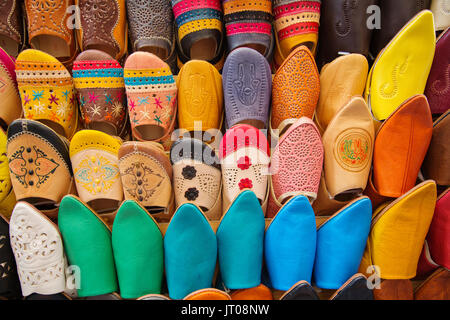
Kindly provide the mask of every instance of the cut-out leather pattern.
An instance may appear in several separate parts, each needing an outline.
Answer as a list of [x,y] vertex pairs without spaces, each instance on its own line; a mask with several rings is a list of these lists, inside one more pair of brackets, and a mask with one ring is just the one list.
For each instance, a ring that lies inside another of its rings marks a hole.
[[26,148],[23,146],[12,154],[9,160],[9,166],[11,174],[26,188],[29,186],[38,188],[47,181],[59,166],[58,162],[51,158],[43,151],[36,146]]
[[19,43],[21,42],[21,25],[19,22],[18,4],[16,0],[2,0],[0,3],[0,33],[8,36],[12,39]]
[[117,2],[114,0],[80,0],[79,3],[81,15],[81,22],[83,33],[83,48],[87,48],[91,45],[105,45],[112,48],[116,54],[120,51],[120,47],[113,35],[113,31],[118,22],[119,16],[119,8]]
[[342,5],[343,9],[343,20],[344,21],[340,20],[336,23],[336,32],[338,36],[344,37],[348,36],[352,30],[351,15],[353,10],[357,9],[358,5],[358,1],[356,0],[345,0]]
[[66,25],[66,15],[67,17],[66,8],[66,1],[52,0],[27,0],[26,3],[27,7],[28,25],[29,32],[31,38],[35,34],[39,34],[45,31],[50,31],[62,35],[65,40],[70,40],[72,36]]
[[164,178],[160,173],[156,172],[151,168],[147,166],[142,162],[135,162],[137,163],[132,163],[130,167],[126,168],[121,174],[125,178],[128,183],[124,186],[127,192],[134,198],[141,202],[149,200],[156,191],[161,185],[164,179]]

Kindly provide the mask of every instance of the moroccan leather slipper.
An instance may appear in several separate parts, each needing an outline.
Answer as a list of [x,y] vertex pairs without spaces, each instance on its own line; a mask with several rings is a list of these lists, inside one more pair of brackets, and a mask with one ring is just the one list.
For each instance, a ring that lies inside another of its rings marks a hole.
[[229,294],[223,291],[213,288],[208,288],[204,289],[202,289],[192,292],[182,299],[184,300],[231,300],[231,298]]
[[430,143],[432,135],[432,122],[431,113],[425,96],[421,95],[416,95],[406,101],[386,119],[378,130],[376,137],[374,146],[373,165],[373,184],[376,190],[382,195],[388,197],[397,198],[414,187],[420,168],[424,159]]
[[276,33],[276,48],[274,60],[276,66],[280,66],[293,50],[299,46],[304,45],[315,55],[318,42],[319,25],[321,10],[321,0],[306,1],[290,0],[275,0],[273,3],[273,12],[275,20],[274,25]]
[[320,74],[320,94],[319,99],[315,113],[315,121],[320,131],[323,133],[338,111],[347,104],[350,99],[355,96],[362,96],[364,92],[368,71],[368,62],[366,58],[359,54],[350,54],[339,57],[322,68]]
[[25,118],[40,121],[50,127],[58,133],[70,140],[78,128],[78,108],[71,75],[61,62],[52,56],[42,51],[30,49],[21,52],[18,56],[16,62],[16,72],[19,92],[21,97],[23,110]]
[[0,34],[0,40],[1,46],[5,52],[12,57],[16,57],[21,50],[22,50],[25,43],[24,25],[22,9],[22,2],[14,0],[8,0],[4,2],[0,15],[0,23],[1,27]]
[[440,31],[444,30],[450,26],[450,13],[448,9],[448,3],[443,0],[432,0],[431,3],[430,10],[432,11],[434,18],[436,31]]
[[373,294],[372,290],[368,288],[367,283],[367,278],[363,274],[359,273],[354,275],[336,291],[330,299],[331,300],[374,300]]
[[120,290],[121,297],[125,299],[133,299],[138,298],[146,294],[160,294],[164,269],[163,258],[163,237],[158,225],[154,219],[144,208],[134,201],[126,200],[120,207],[115,218],[112,230],[112,245]]
[[379,287],[373,290],[374,300],[414,300],[414,294],[412,282],[408,279],[387,279],[385,280],[381,280]]
[[216,266],[217,254],[217,242],[216,237],[206,217],[199,208],[189,202],[179,207],[172,218],[165,234],[164,241],[164,258],[166,279],[170,298],[175,299],[183,299],[188,294],[197,290],[211,287]]
[[14,192],[12,188],[8,159],[7,154],[7,136],[5,132],[0,128],[0,215],[6,218],[9,218],[16,203],[16,200]]
[[78,198],[69,194],[62,199],[58,217],[58,226],[62,235],[65,251],[70,265],[78,266],[80,275],[80,285],[77,291],[79,297],[96,296],[111,293],[118,290],[112,245],[111,242],[111,230],[99,216],[89,207]]
[[127,13],[129,29],[130,43],[133,51],[144,51],[152,53],[156,55],[169,65],[173,74],[177,73],[177,63],[176,42],[174,22],[174,18],[170,1],[162,0],[147,2],[143,2],[139,0],[126,0],[127,9]]
[[74,4],[74,0],[68,1],[59,0],[51,2],[37,3],[32,0],[26,0],[24,3],[27,24],[28,40],[31,48],[45,52],[62,62],[67,68],[71,68],[71,64],[75,58],[78,51],[74,30],[76,27],[75,17],[71,15],[73,9],[69,7]]
[[172,145],[170,157],[173,171],[173,182],[176,204],[177,207],[185,203],[191,203],[198,206],[210,220],[219,220],[222,215],[222,179],[221,168],[219,160],[214,151],[210,146],[197,139],[186,138],[177,141]]
[[324,148],[324,175],[327,188],[331,197],[344,200],[355,196],[362,193],[366,186],[371,167],[375,134],[374,123],[370,112],[364,100],[360,97],[354,97],[343,106],[329,124],[322,137]]
[[1,268],[0,275],[0,297],[3,297],[7,299],[18,299],[22,296],[21,291],[21,287],[17,271],[16,263],[14,255],[11,246],[10,241],[9,222],[4,216],[0,214],[0,264]]
[[98,50],[87,50],[78,55],[73,65],[73,77],[81,112],[81,118],[85,128],[102,131],[111,135],[125,137],[127,126],[127,111],[125,91],[123,76],[123,69],[119,63],[106,53]]
[[[448,53],[450,49],[450,27],[446,27],[448,28],[437,38],[435,54],[425,90],[425,94],[427,97],[432,114],[440,114],[445,113],[448,109],[448,102],[450,98],[450,90],[447,90],[444,79],[448,79],[450,59]],[[450,24],[450,10],[449,13],[449,26]]]
[[280,297],[280,300],[320,300],[320,299],[313,287],[306,281],[302,280],[295,284]]
[[440,268],[437,270],[415,289],[414,296],[415,300],[450,300],[450,271],[444,268]]
[[0,97],[3,106],[0,110],[0,126],[6,131],[9,124],[14,120],[22,116],[22,107],[19,92],[17,87],[17,83],[15,69],[15,61],[0,47]]
[[379,265],[379,272],[378,276],[383,279],[391,279],[396,280],[411,279],[416,276],[417,265],[428,229],[431,223],[436,203],[436,185],[434,181],[428,180],[416,186],[402,196],[390,203],[382,205],[375,211],[367,244],[360,267],[360,273],[368,274],[368,267],[372,265]]
[[95,130],[81,130],[75,134],[70,144],[70,158],[73,166],[75,182],[80,199],[91,207],[98,213],[109,213],[116,210],[123,199],[122,185],[119,172],[118,159],[118,152],[122,142],[119,138],[113,137],[103,132]]
[[129,115],[133,137],[141,141],[161,141],[168,137],[172,132],[176,121],[177,103],[177,89],[173,75],[168,65],[155,55],[147,52],[135,52],[127,58],[124,67],[124,73],[125,85],[128,101],[128,107]]
[[231,294],[231,300],[273,300],[273,297],[271,289],[270,289],[266,286],[262,284],[261,284],[256,287],[253,288],[243,289],[234,290]]
[[120,148],[118,152],[120,174],[122,182],[125,199],[130,200],[135,200],[148,210],[158,222],[168,222],[174,211],[174,199],[172,187],[172,168],[170,162],[161,145],[154,142],[125,142]]
[[66,291],[66,270],[67,262],[64,253],[62,238],[56,225],[52,222],[43,214],[33,206],[25,202],[18,202],[13,211],[10,222],[10,239],[15,258],[23,296],[26,297],[34,293],[46,295],[60,293]]
[[438,186],[450,186],[450,149],[446,141],[450,134],[450,110],[448,110],[443,115],[436,119],[433,125],[432,138],[422,166],[422,172],[425,178],[435,180]]
[[216,233],[217,239],[219,264],[221,277],[225,286],[230,289],[243,289],[257,287],[261,282],[261,276],[263,259],[264,233],[265,224],[263,211],[256,195],[251,190],[243,190],[235,199],[231,204],[222,218]]
[[40,122],[30,120],[20,119],[15,121],[8,127],[8,132],[7,153],[12,186],[17,200],[26,201],[33,205],[53,219],[56,219],[58,212],[58,205],[64,195],[75,191],[72,169],[69,153],[69,142],[60,136],[54,131]]
[[316,249],[316,223],[314,213],[308,200],[305,196],[299,195],[288,201],[280,210],[272,220],[266,230],[264,242],[264,250],[265,262],[273,289],[286,291],[299,281],[304,280],[310,283],[314,264]]
[[341,201],[332,198],[327,188],[325,181],[324,175],[322,174],[321,178],[318,192],[316,200],[312,203],[312,207],[314,212],[316,216],[330,216],[332,215],[346,205],[352,200],[350,197],[347,199],[340,199]]
[[126,54],[128,42],[127,36],[126,7],[125,0],[103,0],[94,2],[87,0],[75,0],[75,4],[79,9],[79,22],[81,25],[77,30],[77,38],[81,51],[95,49],[103,51],[118,60]]
[[314,265],[313,280],[317,287],[325,289],[337,289],[343,285],[349,278],[357,272],[360,265],[370,228],[370,224],[372,216],[372,208],[371,203],[368,197],[360,197],[349,204],[318,226],[317,233],[317,244],[315,261]]
[[[319,97],[320,89],[319,73],[312,54],[305,46],[301,46],[293,50],[277,71],[273,79],[272,90],[272,105],[270,125],[271,134],[274,138],[283,135],[286,130],[301,117],[307,117],[312,119],[316,108]],[[278,135],[274,130],[278,129]]]
[[267,61],[271,62],[275,43],[274,36],[272,29],[272,0],[262,0],[258,2],[249,2],[238,0],[223,0],[224,19],[228,46],[227,49],[231,52],[237,48],[244,47],[252,48],[256,50],[265,57]]
[[205,60],[215,66],[218,71],[222,70],[224,59],[224,53],[226,41],[224,34],[222,4],[220,0],[202,0],[195,2],[188,0],[171,0],[172,8],[177,28],[177,43],[178,65],[180,69],[190,60]]
[[176,81],[178,89],[180,93],[178,97],[178,128],[190,131],[207,131],[211,129],[219,130],[222,126],[223,114],[223,97],[222,78],[217,69],[206,61],[192,60],[187,63],[181,68]]
[[171,300],[170,298],[164,295],[156,294],[149,294],[138,298],[135,300]]
[[311,203],[316,199],[320,181],[322,169],[324,152],[320,134],[313,121],[306,117],[302,117],[293,124],[280,139],[277,144],[271,158],[270,171],[271,175],[271,184],[270,188],[271,195],[268,206],[268,213],[269,217],[273,217],[286,200],[297,195],[306,195]]
[[270,67],[266,59],[259,53],[255,50],[248,48],[237,48],[229,54],[225,62],[222,74],[222,80],[224,96],[226,123],[227,127],[231,127],[239,123],[245,123],[261,129],[267,129],[272,85],[272,79]]
[[375,119],[381,121],[389,117],[404,101],[417,94],[423,94],[434,57],[436,40],[432,13],[428,10],[424,10],[411,19],[397,34],[381,52],[376,59],[369,74],[366,86],[365,95],[367,103],[372,112]]
[[231,203],[243,189],[249,189],[253,191],[261,204],[263,204],[267,198],[269,170],[268,169],[270,160],[269,156],[270,148],[266,137],[261,131],[254,127],[246,124],[239,124],[227,130],[220,143],[219,152],[219,157],[221,162],[223,182],[223,207],[227,208]]

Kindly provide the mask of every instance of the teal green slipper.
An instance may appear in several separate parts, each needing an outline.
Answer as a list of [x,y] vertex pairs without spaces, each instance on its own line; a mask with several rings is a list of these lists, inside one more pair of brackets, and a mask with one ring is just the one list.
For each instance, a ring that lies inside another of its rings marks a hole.
[[120,207],[115,218],[112,230],[112,242],[113,250],[120,290],[121,297],[127,299],[135,299],[148,294],[160,294],[164,269],[163,260],[163,237],[158,225],[154,219],[143,207],[133,200],[126,200]]
[[217,231],[218,251],[220,270],[222,279],[226,287],[230,289],[242,289],[256,287],[261,283],[261,273],[262,267],[265,223],[264,216],[259,200],[253,192],[249,190],[243,190],[235,199],[223,217]]
[[67,195],[61,200],[58,216],[58,224],[63,240],[64,248],[70,265],[79,267],[80,283],[80,288],[78,288],[78,297],[96,296],[111,293],[118,290],[111,240],[111,231],[96,213],[78,198],[71,195]]
[[198,207],[190,203],[186,203],[179,207],[172,218],[165,234],[164,241],[165,267],[167,284],[170,298],[175,299],[181,299],[190,293],[197,290],[211,287],[215,269],[217,257],[217,246],[216,237],[207,219]]

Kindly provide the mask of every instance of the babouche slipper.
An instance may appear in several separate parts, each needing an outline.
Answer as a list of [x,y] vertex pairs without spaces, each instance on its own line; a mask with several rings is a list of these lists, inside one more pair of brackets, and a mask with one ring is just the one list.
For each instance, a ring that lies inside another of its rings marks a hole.
[[311,284],[304,280],[295,283],[295,284],[280,297],[280,300],[320,300],[320,299],[313,287],[312,288]]
[[189,294],[185,297],[184,296],[183,300],[231,300],[231,298],[229,294],[223,291],[213,288],[205,288],[207,289],[203,289],[197,290]]
[[0,296],[9,299],[19,299],[22,295],[21,290],[21,286],[18,275],[17,270],[15,258],[11,246],[10,241],[9,220],[0,214],[0,264],[1,268],[0,275]]
[[8,125],[14,120],[22,116],[22,108],[21,101],[17,85],[17,82],[15,70],[15,61],[0,47],[0,98],[2,102],[2,107],[0,110],[0,126],[6,131]]

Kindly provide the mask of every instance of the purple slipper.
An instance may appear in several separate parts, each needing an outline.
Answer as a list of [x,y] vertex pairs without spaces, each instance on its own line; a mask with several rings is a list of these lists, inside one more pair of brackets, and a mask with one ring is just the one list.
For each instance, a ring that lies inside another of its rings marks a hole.
[[234,50],[229,54],[225,62],[222,75],[225,107],[226,123],[228,128],[240,123],[245,123],[261,129],[267,128],[272,82],[270,66],[264,56],[255,50],[243,47]]

